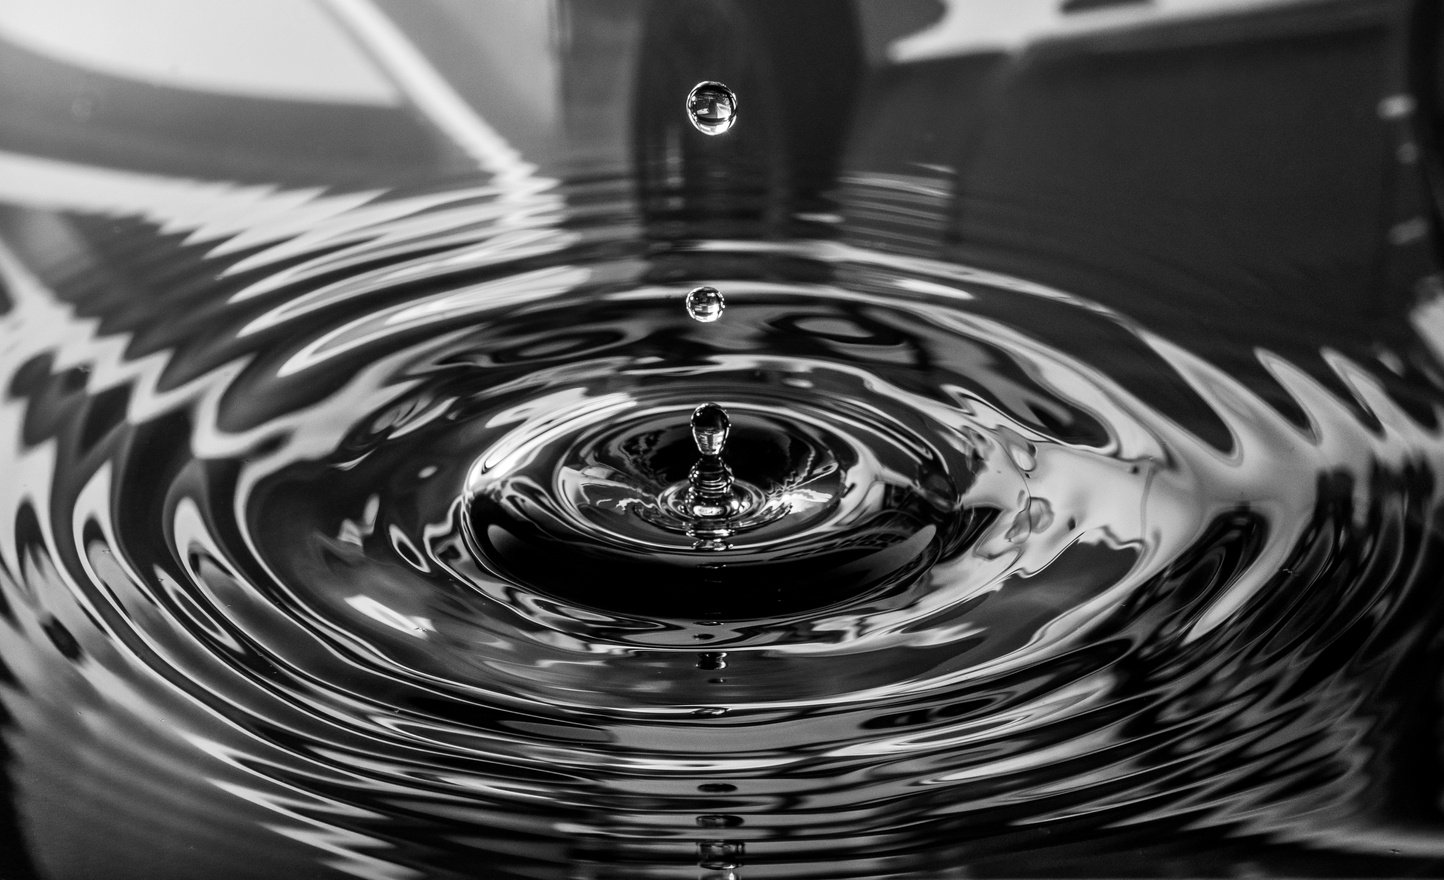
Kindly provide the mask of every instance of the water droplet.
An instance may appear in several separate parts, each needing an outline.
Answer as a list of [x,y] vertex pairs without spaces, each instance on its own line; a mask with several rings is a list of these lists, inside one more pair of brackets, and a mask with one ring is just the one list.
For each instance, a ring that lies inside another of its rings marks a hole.
[[703,81],[694,86],[687,96],[686,106],[689,117],[694,127],[699,131],[708,135],[718,135],[727,131],[735,124],[738,105],[735,93],[723,83],[712,81]]
[[724,707],[703,707],[693,711],[693,715],[699,717],[719,717],[727,714],[728,710]]
[[738,827],[744,824],[743,818],[735,815],[725,814],[706,814],[697,817],[696,822],[698,826],[706,828],[731,828]]
[[706,456],[721,456],[730,431],[730,419],[721,407],[713,403],[706,403],[696,408],[691,418],[691,428],[694,441],[700,454]]
[[704,793],[717,794],[732,793],[737,791],[737,786],[729,783],[705,783],[698,786],[698,790]]
[[689,472],[686,499],[687,512],[694,521],[688,533],[702,540],[698,549],[726,549],[718,541],[735,533],[732,520],[746,509],[745,499],[735,490],[732,473],[721,457],[730,431],[730,419],[721,407],[711,402],[696,408],[691,419],[691,432],[700,457]]
[[691,290],[687,295],[685,305],[689,316],[695,320],[705,323],[710,323],[719,319],[725,307],[725,300],[722,294],[718,289],[708,286],[703,286]]

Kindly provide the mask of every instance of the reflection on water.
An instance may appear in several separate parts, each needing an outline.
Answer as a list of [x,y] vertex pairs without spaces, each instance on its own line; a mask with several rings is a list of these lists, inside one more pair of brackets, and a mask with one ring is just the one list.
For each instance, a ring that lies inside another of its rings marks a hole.
[[[0,13],[0,523],[0,875],[20,877],[795,877],[1437,875],[1444,864],[1438,752],[1443,321],[1425,176],[1434,161],[1408,77],[1410,8],[1404,2],[956,4],[595,0],[541,5],[327,0],[312,26],[361,73],[345,96],[277,92],[277,76],[95,61],[39,38],[35,15]],[[683,100],[703,80],[727,82],[747,108],[724,137],[695,131]],[[257,30],[257,65],[299,63]]]

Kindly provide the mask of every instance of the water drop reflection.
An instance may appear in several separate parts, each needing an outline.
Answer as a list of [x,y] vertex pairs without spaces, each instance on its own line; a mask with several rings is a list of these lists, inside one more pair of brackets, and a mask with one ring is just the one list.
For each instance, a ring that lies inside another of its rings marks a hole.
[[719,135],[731,129],[736,122],[738,101],[732,90],[722,83],[713,81],[704,81],[697,84],[687,96],[686,105],[689,118],[696,129],[704,134],[711,136]]
[[704,286],[693,289],[687,295],[685,305],[688,313],[694,320],[704,323],[715,322],[720,318],[725,307],[725,300],[721,292],[714,287]]

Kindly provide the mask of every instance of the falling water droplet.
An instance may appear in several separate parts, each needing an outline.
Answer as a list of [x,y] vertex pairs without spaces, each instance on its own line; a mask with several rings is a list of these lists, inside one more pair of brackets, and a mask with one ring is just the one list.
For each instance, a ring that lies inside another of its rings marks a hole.
[[726,132],[735,124],[738,104],[735,93],[723,83],[712,81],[704,81],[697,84],[688,94],[686,104],[689,117],[694,127],[702,133],[715,136]]
[[702,323],[710,323],[719,319],[725,307],[725,301],[721,292],[715,288],[708,286],[703,286],[694,289],[687,294],[685,305],[690,317]]

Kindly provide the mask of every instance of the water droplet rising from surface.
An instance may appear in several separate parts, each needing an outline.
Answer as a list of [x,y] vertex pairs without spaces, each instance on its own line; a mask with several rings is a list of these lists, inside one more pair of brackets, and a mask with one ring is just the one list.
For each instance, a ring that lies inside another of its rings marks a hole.
[[719,135],[727,131],[735,124],[738,104],[735,93],[723,83],[712,81],[703,81],[694,86],[687,96],[686,106],[689,117],[693,125],[698,131],[711,136]]
[[725,300],[721,292],[715,288],[708,286],[703,286],[694,289],[687,294],[685,305],[689,316],[702,323],[710,323],[719,319],[725,307]]
[[702,842],[698,844],[700,866],[704,868],[730,870],[738,868],[743,857],[744,845],[740,842],[719,840]]
[[699,453],[704,456],[721,456],[731,428],[730,419],[721,407],[713,403],[706,403],[696,409],[691,418],[692,435]]
[[728,548],[721,540],[736,533],[735,518],[749,511],[749,496],[735,486],[731,470],[721,458],[731,429],[730,419],[721,407],[712,402],[698,406],[691,418],[691,433],[700,456],[689,472],[685,499],[686,511],[693,521],[688,530],[689,534],[699,539],[694,549],[720,550]]

